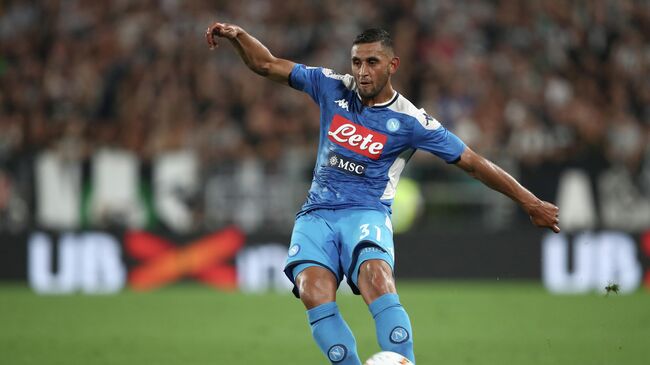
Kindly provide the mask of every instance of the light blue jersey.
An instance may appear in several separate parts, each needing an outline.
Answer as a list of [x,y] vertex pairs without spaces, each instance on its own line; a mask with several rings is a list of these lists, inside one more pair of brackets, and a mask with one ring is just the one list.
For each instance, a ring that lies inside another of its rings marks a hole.
[[296,276],[307,267],[317,265],[328,268],[340,282],[345,275],[354,292],[358,295],[357,278],[360,265],[366,260],[381,259],[394,268],[394,254],[390,210],[396,191],[397,183],[406,163],[418,148],[427,151],[450,163],[458,161],[465,148],[464,143],[423,110],[417,108],[397,92],[388,102],[370,107],[364,106],[356,90],[354,78],[350,75],[339,75],[328,69],[295,65],[288,81],[293,88],[306,92],[320,107],[320,134],[318,154],[312,182],[307,199],[298,214],[291,240],[285,272],[294,284]]
[[354,79],[351,75],[339,75],[328,69],[295,65],[288,80],[293,88],[306,92],[320,107],[320,134],[318,154],[312,182],[307,199],[298,215],[317,208],[335,208],[358,207],[380,209],[390,212],[390,207],[394,198],[398,181],[406,163],[417,149],[428,151],[450,163],[457,161],[465,148],[464,143],[423,110],[418,108],[397,92],[388,102],[370,107],[364,106],[356,90]]

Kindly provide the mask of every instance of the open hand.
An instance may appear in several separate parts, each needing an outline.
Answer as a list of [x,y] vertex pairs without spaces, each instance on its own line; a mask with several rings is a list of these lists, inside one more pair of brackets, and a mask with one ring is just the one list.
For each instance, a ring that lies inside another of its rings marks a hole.
[[560,233],[559,222],[559,208],[551,203],[539,200],[538,202],[524,206],[530,217],[532,223],[539,227],[548,227],[556,233]]
[[207,28],[206,35],[206,39],[210,49],[215,49],[218,45],[217,37],[221,37],[229,39],[233,39],[239,35],[241,28],[237,26],[231,24],[223,23],[216,22]]

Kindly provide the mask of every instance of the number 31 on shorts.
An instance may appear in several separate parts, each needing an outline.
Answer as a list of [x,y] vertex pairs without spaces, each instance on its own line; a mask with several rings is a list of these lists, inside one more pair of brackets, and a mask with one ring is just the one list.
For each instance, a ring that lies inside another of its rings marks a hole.
[[[369,233],[371,233],[369,229],[370,225],[368,224],[364,224],[360,226],[361,232],[361,236],[360,234],[359,240],[363,240],[365,238],[371,234]],[[376,239],[378,242],[381,241],[381,229],[378,225],[373,225],[374,228],[376,233]]]

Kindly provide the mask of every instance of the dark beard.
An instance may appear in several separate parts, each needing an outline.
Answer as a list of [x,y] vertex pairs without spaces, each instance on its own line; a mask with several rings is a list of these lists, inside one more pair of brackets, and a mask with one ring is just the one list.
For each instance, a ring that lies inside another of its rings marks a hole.
[[363,98],[369,99],[373,99],[375,97],[379,94],[379,91],[373,90],[369,93],[366,94],[361,91],[361,89],[358,89],[359,95]]

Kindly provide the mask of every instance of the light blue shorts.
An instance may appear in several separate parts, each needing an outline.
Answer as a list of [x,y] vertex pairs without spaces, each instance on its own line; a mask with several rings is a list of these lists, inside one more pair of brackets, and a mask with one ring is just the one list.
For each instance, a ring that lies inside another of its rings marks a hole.
[[358,273],[360,265],[364,262],[371,259],[381,259],[394,268],[394,248],[392,226],[390,218],[387,213],[378,210],[347,208],[349,209],[319,209],[308,212],[298,217],[294,227],[288,252],[288,256],[284,271],[287,276],[294,284],[293,292],[298,297],[298,291],[295,285],[295,279],[300,272],[308,267],[317,265],[329,269],[336,277],[339,285],[344,276],[355,294],[359,294],[358,284]]

